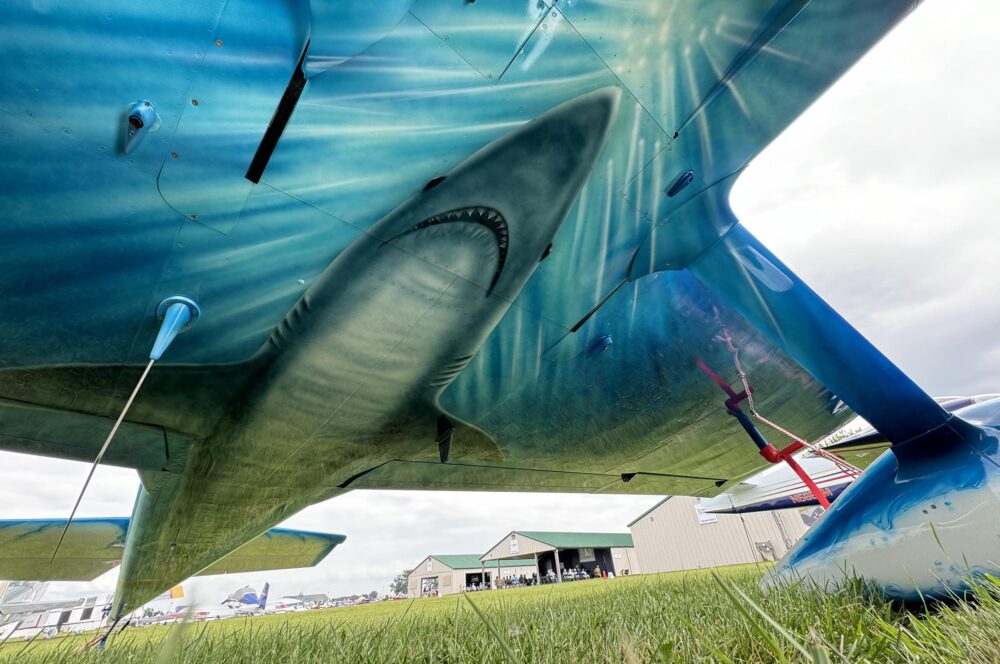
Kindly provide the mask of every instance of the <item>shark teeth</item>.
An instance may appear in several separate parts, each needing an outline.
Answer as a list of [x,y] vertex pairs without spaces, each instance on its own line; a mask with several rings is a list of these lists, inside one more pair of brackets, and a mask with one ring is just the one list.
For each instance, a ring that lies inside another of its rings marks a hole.
[[500,212],[492,208],[486,207],[465,207],[438,214],[419,223],[388,241],[389,242],[403,236],[430,227],[450,223],[473,223],[483,226],[491,231],[495,238],[499,254],[497,267],[490,284],[487,294],[492,293],[504,268],[509,247],[509,230],[507,222]]

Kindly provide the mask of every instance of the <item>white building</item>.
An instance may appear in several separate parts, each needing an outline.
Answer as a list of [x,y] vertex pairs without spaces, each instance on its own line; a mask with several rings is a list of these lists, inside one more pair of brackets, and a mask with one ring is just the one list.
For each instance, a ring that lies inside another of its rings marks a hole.
[[488,570],[493,565],[518,557],[530,556],[533,569],[537,567],[538,578],[543,582],[551,579],[559,582],[593,574],[595,569],[618,576],[640,573],[639,563],[635,555],[632,536],[628,533],[553,532],[546,531],[511,531],[480,558]]
[[713,567],[743,563],[779,560],[806,531],[807,527],[796,509],[740,514],[714,514],[701,512],[698,498],[676,496],[664,498],[629,524],[639,564],[643,573],[651,573]]
[[424,559],[408,576],[408,597],[435,596],[446,595],[475,588],[483,589],[485,583],[486,588],[494,587],[495,579],[510,576],[530,576],[536,571],[534,558],[517,558],[486,564],[481,561],[479,554],[453,554],[451,555],[431,555]]

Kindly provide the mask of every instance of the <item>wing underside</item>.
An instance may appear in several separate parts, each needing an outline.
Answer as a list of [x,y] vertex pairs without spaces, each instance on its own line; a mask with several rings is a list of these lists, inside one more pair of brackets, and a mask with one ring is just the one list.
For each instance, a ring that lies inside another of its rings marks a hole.
[[[808,440],[827,434],[850,416],[838,398],[683,268],[732,228],[736,219],[720,213],[737,173],[777,134],[914,6],[915,2],[650,2],[625,9],[612,3],[536,4],[528,12],[518,3],[419,3],[365,51],[310,78],[257,186],[244,177],[299,61],[309,33],[308,18],[262,2],[253,20],[195,5],[170,21],[148,21],[123,0],[102,9],[122,21],[94,20],[87,5],[46,16],[44,37],[33,9],[13,3],[3,9],[3,54],[11,73],[0,98],[0,173],[8,260],[0,269],[8,295],[0,328],[0,449],[90,462],[126,396],[157,331],[156,305],[173,292],[197,295],[205,314],[152,372],[107,460],[145,473],[182,473],[189,447],[207,438],[265,368],[252,360],[320,273],[388,212],[484,146],[567,99],[607,86],[621,88],[623,98],[601,156],[535,272],[478,351],[458,368],[431,367],[452,381],[425,415],[431,424],[443,412],[485,434],[464,450],[461,430],[442,464],[432,433],[350,465],[329,488],[469,488],[713,495],[765,464],[723,409],[719,391],[695,366],[700,359],[733,384],[738,377],[731,352],[719,338],[731,334],[756,388],[760,411]],[[115,144],[123,104],[133,99],[136,76],[162,113],[160,128],[127,156]],[[366,421],[363,406],[347,402],[330,422],[375,438],[384,423]],[[78,46],[62,36],[91,29],[94,67],[75,61]],[[114,48],[136,34],[162,46],[123,59]],[[394,345],[363,381],[392,375]],[[333,391],[320,388],[302,407],[324,407]],[[52,62],[77,63],[70,78]],[[200,53],[198,61],[159,54]],[[401,307],[387,303],[387,320]]]

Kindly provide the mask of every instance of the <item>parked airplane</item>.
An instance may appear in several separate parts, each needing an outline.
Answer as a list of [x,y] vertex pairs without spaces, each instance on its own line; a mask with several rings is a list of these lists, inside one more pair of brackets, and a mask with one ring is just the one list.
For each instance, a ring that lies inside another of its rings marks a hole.
[[[713,513],[742,513],[819,505],[819,500],[793,469],[784,463],[768,468],[714,497],[702,499],[701,504],[703,511]],[[831,504],[857,477],[855,473],[845,471],[844,465],[805,449],[795,455],[797,461]],[[840,458],[852,460],[865,467],[890,447],[889,442],[871,426],[864,426],[858,431],[827,445],[820,444],[826,451],[835,453]],[[962,416],[965,408],[1000,399],[999,394],[982,394],[969,397],[936,397],[935,399],[945,411]]]
[[222,603],[224,605],[235,612],[235,615],[253,615],[259,613],[263,613],[266,609],[269,587],[269,583],[265,583],[261,593],[258,597],[256,590],[250,586],[246,586],[230,594]]
[[83,603],[83,598],[67,600],[42,601],[42,597],[48,584],[35,581],[2,581],[0,585],[0,626],[6,625],[12,622],[19,622],[28,616],[56,609],[63,609],[76,607]]
[[0,322],[0,449],[134,468],[142,481],[131,517],[0,523],[0,577],[85,580],[121,563],[112,616],[116,620],[189,575],[317,564],[343,537],[273,529],[302,508],[355,489],[472,489],[718,495],[792,453],[774,449],[757,427],[757,414],[815,441],[860,414],[891,443],[775,570],[777,578],[806,574],[824,584],[852,572],[876,581],[890,596],[943,595],[963,587],[968,574],[997,569],[1000,416],[991,401],[951,414],[923,392],[749,233],[730,210],[728,193],[747,162],[916,5],[916,0],[595,3],[328,2],[300,0],[140,5],[112,0],[101,3],[7,3],[0,9],[4,79],[0,92],[0,201],[5,315]]
[[0,581],[0,642],[5,641],[13,634],[27,618],[55,610],[71,609],[79,606],[84,602],[83,598],[67,600],[42,601],[42,597],[47,587],[47,583],[35,581]]

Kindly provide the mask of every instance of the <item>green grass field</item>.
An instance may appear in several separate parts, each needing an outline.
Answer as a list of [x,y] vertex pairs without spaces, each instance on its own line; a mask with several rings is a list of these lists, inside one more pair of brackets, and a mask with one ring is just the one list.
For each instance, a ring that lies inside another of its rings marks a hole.
[[757,588],[763,567],[743,566],[721,570],[641,576],[519,589],[211,622],[129,629],[114,638],[104,653],[72,654],[89,637],[77,636],[30,642],[10,642],[0,650],[0,661],[26,664],[63,661],[117,663],[124,662],[448,662],[678,662],[701,661],[742,662],[1000,662],[1000,581],[991,579],[978,588],[972,602],[908,611],[868,595],[858,586],[830,595],[796,587],[764,593]]

